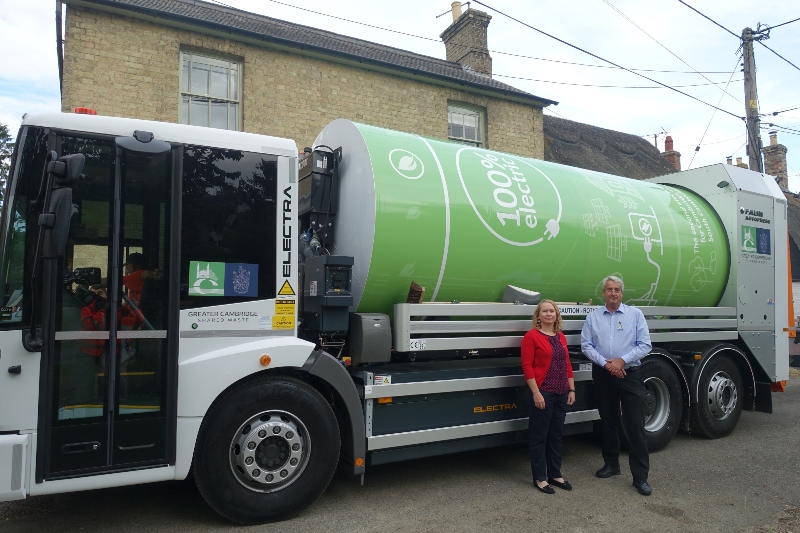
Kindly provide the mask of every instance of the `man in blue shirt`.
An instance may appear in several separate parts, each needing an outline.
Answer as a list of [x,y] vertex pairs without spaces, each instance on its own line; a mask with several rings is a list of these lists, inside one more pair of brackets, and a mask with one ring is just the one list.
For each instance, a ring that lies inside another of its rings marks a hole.
[[650,495],[652,490],[648,483],[649,457],[644,428],[645,420],[644,406],[647,393],[639,369],[642,360],[652,349],[649,332],[644,316],[639,309],[622,304],[624,284],[617,276],[608,276],[603,281],[603,294],[606,305],[587,315],[581,334],[581,350],[593,363],[593,379],[601,421],[602,452],[605,465],[595,473],[598,477],[605,478],[620,474],[619,456],[620,446],[618,430],[620,419],[620,403],[622,407],[622,416],[629,442],[629,463],[634,485],[641,495]]

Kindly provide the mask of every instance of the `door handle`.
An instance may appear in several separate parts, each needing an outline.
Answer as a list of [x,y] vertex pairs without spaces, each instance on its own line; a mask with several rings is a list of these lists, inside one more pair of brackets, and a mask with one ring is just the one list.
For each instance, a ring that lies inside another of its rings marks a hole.
[[90,442],[67,444],[61,447],[62,453],[67,454],[71,454],[93,452],[99,451],[101,448],[101,443],[96,441]]
[[142,449],[146,449],[155,447],[155,443],[151,443],[149,444],[140,445],[126,446],[118,445],[118,449],[121,451],[128,451]]

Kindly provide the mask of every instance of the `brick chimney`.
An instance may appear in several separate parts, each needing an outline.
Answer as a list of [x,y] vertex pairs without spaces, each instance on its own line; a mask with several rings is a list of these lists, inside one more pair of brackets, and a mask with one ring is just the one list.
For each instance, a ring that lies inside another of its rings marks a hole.
[[742,157],[737,157],[736,160],[736,166],[742,168],[748,169],[749,168],[747,164],[742,162]]
[[470,8],[465,12],[461,12],[461,2],[452,2],[453,23],[439,36],[444,42],[446,49],[446,59],[459,64],[466,69],[491,77],[492,73],[492,60],[489,54],[487,40],[487,28],[491,18],[487,13]]
[[774,176],[779,186],[782,191],[788,191],[787,159],[786,159],[787,147],[777,142],[777,131],[770,131],[769,134],[770,141],[769,145],[762,148],[764,159],[765,173]]
[[677,171],[681,171],[681,163],[680,159],[681,155],[680,153],[674,150],[673,140],[671,136],[667,136],[665,140],[665,150],[662,154],[667,160],[675,169]]

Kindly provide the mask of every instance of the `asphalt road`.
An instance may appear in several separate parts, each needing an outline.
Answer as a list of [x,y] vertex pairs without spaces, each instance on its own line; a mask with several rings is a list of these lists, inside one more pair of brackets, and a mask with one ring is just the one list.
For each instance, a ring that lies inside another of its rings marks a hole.
[[712,441],[681,434],[664,450],[651,456],[650,481],[655,493],[650,497],[638,496],[623,465],[623,476],[602,480],[593,475],[602,462],[597,444],[586,437],[568,437],[565,442],[564,472],[575,488],[572,492],[545,496],[532,488],[526,447],[514,446],[395,464],[369,469],[363,488],[354,477],[337,476],[326,492],[314,505],[290,521],[247,528],[232,525],[211,512],[191,482],[173,482],[37,498],[0,504],[0,532],[85,531],[181,531],[204,532],[216,531],[367,532],[512,531],[583,532],[606,531],[800,531],[800,377],[793,378],[784,394],[774,394],[774,415],[743,412],[738,428],[727,438]]

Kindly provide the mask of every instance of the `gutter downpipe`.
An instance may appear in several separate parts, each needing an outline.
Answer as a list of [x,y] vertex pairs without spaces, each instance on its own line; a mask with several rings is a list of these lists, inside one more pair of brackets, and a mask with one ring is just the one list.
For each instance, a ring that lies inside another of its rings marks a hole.
[[63,55],[62,24],[62,0],[56,0],[56,30],[57,34],[56,38],[57,46],[57,54],[59,78],[60,95],[63,96],[63,83],[64,67],[63,63],[64,59]]

